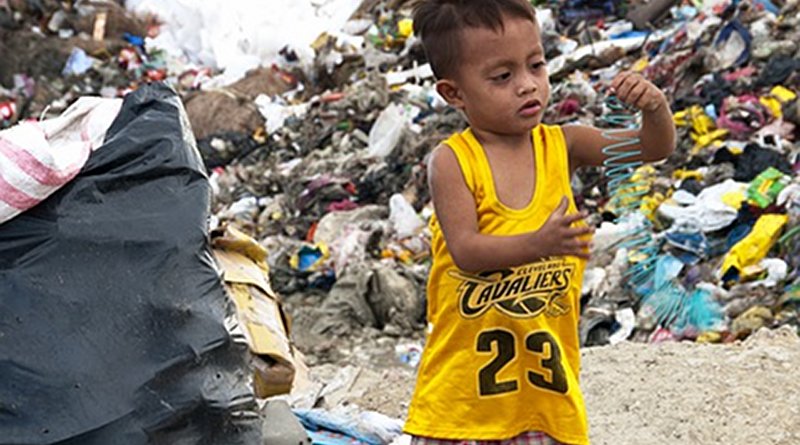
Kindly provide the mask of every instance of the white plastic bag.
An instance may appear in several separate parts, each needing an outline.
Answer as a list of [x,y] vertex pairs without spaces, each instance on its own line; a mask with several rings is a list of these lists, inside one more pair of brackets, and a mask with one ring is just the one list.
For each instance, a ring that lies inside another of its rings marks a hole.
[[704,189],[693,202],[687,195],[681,194],[681,202],[692,203],[687,206],[676,205],[666,202],[659,206],[657,213],[674,221],[675,226],[685,228],[689,230],[699,230],[705,232],[713,232],[729,226],[735,221],[738,215],[738,210],[726,204],[723,200],[725,194],[735,192],[742,192],[746,191],[747,184],[729,180],[723,182]]
[[416,212],[411,204],[407,202],[405,198],[399,194],[394,194],[390,199],[389,205],[390,207],[390,219],[398,238],[402,239],[413,236],[424,227],[425,223]]
[[360,4],[362,0],[331,0],[323,2],[310,0],[126,0],[126,8],[137,13],[154,13],[165,23],[157,37],[147,39],[147,45],[162,49],[174,57],[185,58],[190,62],[226,70],[221,83],[228,84],[240,79],[250,69],[275,62],[281,49],[289,45],[306,64],[313,60],[314,52],[310,45],[323,32],[334,32],[340,30]]
[[395,149],[402,135],[403,130],[407,125],[408,120],[401,105],[395,104],[390,104],[379,116],[369,133],[369,140],[368,157],[386,157]]
[[71,106],[59,117],[39,122],[25,122],[0,132],[0,224],[35,206],[73,179],[84,166],[92,151],[102,145],[106,132],[119,112],[123,100],[83,97]]

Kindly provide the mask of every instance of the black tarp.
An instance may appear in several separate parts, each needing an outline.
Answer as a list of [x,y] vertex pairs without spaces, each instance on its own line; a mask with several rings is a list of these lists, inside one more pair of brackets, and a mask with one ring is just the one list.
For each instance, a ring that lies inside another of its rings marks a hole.
[[76,178],[38,206],[0,226],[0,443],[4,444],[258,444],[262,434],[246,366],[247,346],[232,342],[223,320],[231,311],[209,249],[207,233],[210,186],[182,106],[175,92],[163,84],[152,84],[127,96],[101,147]]

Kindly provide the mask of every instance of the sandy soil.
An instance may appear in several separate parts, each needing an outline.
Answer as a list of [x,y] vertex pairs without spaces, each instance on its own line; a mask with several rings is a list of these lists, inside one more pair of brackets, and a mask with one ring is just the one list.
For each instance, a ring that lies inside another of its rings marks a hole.
[[721,346],[680,343],[653,345],[627,343],[611,347],[596,348],[585,351],[582,381],[589,416],[592,444],[800,444],[800,340],[794,332],[782,329],[774,331],[762,330],[742,343]]
[[[589,416],[591,442],[598,445],[659,444],[800,444],[800,338],[789,327],[773,331],[762,330],[743,342],[724,345],[703,345],[691,343],[642,344],[630,343],[584,350],[582,382]],[[392,363],[388,353],[397,340],[382,339],[368,346],[361,345],[350,351],[350,366],[328,364],[311,368],[314,381],[337,382],[325,398],[328,404],[350,403],[399,418],[404,418],[414,385],[414,370],[396,361]],[[379,360],[362,352],[383,349],[384,353]],[[376,362],[390,367],[376,368]]]

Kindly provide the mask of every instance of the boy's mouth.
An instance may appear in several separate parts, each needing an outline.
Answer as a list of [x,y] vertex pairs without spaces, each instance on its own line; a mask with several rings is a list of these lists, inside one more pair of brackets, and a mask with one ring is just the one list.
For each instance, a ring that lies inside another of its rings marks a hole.
[[536,99],[525,102],[521,108],[520,106],[519,113],[524,117],[532,117],[539,113],[541,109],[541,103]]

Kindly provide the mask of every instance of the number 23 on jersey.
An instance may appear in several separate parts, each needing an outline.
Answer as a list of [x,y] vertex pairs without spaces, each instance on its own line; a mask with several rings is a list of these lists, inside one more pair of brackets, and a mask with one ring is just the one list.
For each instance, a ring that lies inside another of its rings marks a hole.
[[[518,379],[513,379],[498,381],[498,375],[505,366],[517,357],[518,347],[514,334],[504,329],[494,329],[481,332],[477,337],[476,347],[479,354],[490,355],[494,357],[477,372],[479,396],[494,396],[518,390],[520,383]],[[531,370],[526,371],[526,384],[530,384],[538,388],[564,394],[568,391],[567,378],[562,363],[561,352],[555,340],[551,334],[545,331],[529,333],[520,346],[525,354],[532,354],[540,359],[541,367],[548,372],[544,374]]]

